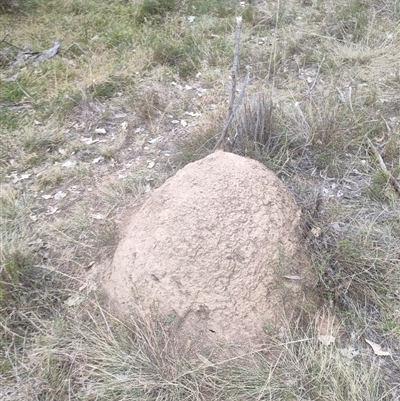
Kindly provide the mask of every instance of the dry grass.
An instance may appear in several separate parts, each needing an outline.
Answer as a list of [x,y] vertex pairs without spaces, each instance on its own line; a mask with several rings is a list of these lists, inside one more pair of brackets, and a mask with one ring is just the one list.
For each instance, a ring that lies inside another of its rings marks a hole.
[[[231,0],[148,0],[96,2],[89,0],[0,2],[0,196],[0,364],[1,398],[5,400],[115,400],[260,400],[264,399],[285,400],[395,400],[399,398],[400,280],[400,201],[393,180],[400,181],[400,142],[399,101],[400,3],[396,0],[306,1],[251,2],[243,7]],[[276,173],[293,192],[303,208],[304,240],[319,276],[318,292],[339,320],[335,344],[326,347],[318,339],[318,324],[313,313],[289,320],[285,335],[267,333],[263,350],[235,351],[232,357],[216,363],[210,355],[198,356],[177,345],[165,326],[137,316],[125,324],[105,312],[100,291],[94,287],[91,276],[95,266],[110,260],[128,210],[181,166],[211,153],[226,117],[235,32],[234,15],[243,16],[240,81],[250,67],[251,79],[245,100],[228,135],[232,151],[259,160]],[[42,63],[13,64],[22,47],[37,52],[50,48],[58,38],[62,44],[58,55]],[[391,350],[391,358],[374,355],[365,338]]]

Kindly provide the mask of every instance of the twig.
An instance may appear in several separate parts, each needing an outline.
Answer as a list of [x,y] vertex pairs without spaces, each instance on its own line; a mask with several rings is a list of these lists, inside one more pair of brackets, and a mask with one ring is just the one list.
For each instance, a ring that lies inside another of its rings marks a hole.
[[227,119],[229,119],[233,112],[234,103],[236,94],[237,71],[239,62],[240,40],[242,25],[242,18],[238,17],[236,22],[237,22],[236,32],[235,45],[234,58],[232,70],[232,78],[231,95],[229,104],[228,109]]
[[230,124],[243,98],[249,79],[249,71],[248,71],[240,93],[238,98],[236,102],[235,101],[236,88],[237,76],[237,72],[239,61],[240,38],[242,26],[242,18],[237,16],[236,22],[237,20],[236,34],[235,45],[234,58],[232,72],[232,78],[231,95],[228,108],[227,118],[223,129],[220,137],[215,146],[213,151],[216,151],[217,149],[224,150],[224,143],[228,130]]
[[242,100],[247,86],[249,81],[250,72],[248,71],[245,78],[242,88],[237,101],[234,108],[233,109],[226,122],[221,135],[220,138],[216,144],[214,148],[214,152],[218,149],[224,150],[223,149],[224,143],[226,135],[228,131],[229,126],[235,115],[238,108]]
[[367,135],[366,139],[374,154],[377,159],[380,166],[386,175],[387,173],[390,182],[396,191],[400,194],[400,183],[396,180],[388,169],[383,160],[378,150],[371,141]]

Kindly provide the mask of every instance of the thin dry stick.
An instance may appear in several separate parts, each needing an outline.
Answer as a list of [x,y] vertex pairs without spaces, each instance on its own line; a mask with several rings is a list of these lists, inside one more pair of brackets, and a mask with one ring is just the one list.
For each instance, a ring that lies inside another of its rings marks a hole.
[[225,138],[227,134],[229,126],[237,110],[244,95],[245,90],[249,80],[249,71],[247,74],[240,94],[236,103],[235,104],[235,99],[237,76],[237,72],[239,61],[240,38],[242,25],[242,20],[241,16],[236,18],[237,23],[235,45],[234,59],[232,71],[232,79],[231,94],[226,122],[221,134],[221,135],[214,148],[215,152],[217,149],[224,150],[224,144]]
[[368,143],[376,157],[381,168],[388,176],[390,182],[396,191],[400,194],[400,183],[393,177],[391,173],[387,168],[378,150],[369,138],[370,137],[366,136],[366,139]]

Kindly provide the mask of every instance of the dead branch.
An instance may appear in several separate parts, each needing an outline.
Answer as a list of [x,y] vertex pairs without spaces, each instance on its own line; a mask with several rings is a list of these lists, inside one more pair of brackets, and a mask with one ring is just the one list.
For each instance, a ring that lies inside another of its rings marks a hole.
[[248,71],[240,93],[238,98],[235,103],[236,88],[237,76],[237,72],[239,61],[240,38],[242,25],[242,17],[237,17],[236,22],[237,20],[236,34],[235,45],[234,58],[232,72],[232,80],[230,101],[229,102],[227,118],[223,129],[219,139],[216,144],[213,151],[220,150],[224,150],[224,144],[225,140],[228,130],[230,124],[243,98],[249,79],[249,71]]

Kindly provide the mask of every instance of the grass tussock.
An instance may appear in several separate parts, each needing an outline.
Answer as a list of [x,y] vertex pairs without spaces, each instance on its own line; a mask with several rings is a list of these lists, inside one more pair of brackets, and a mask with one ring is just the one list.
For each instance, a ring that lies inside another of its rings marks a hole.
[[[195,0],[117,0],[100,3],[94,0],[4,1],[0,1],[0,236],[0,398],[6,400],[129,399],[158,400],[298,400],[395,400],[399,398],[398,345],[400,340],[399,253],[400,125],[398,115],[400,82],[398,65],[400,4],[396,1],[324,1],[292,0],[278,2]],[[263,350],[232,350],[232,355],[217,362],[212,355],[197,355],[179,344],[164,325],[138,316],[124,323],[106,312],[100,292],[92,283],[93,266],[110,261],[129,206],[136,204],[181,166],[211,154],[224,124],[231,83],[230,73],[235,41],[235,15],[243,17],[239,78],[251,72],[245,99],[229,129],[225,149],[263,162],[291,189],[302,209],[302,236],[319,279],[317,288],[321,303],[327,303],[340,324],[329,347],[322,343],[315,315],[304,320],[288,319],[285,332],[267,334]],[[52,47],[56,39],[62,44],[56,55],[38,64],[31,57]],[[365,338],[391,350],[391,357],[374,355]]]
[[[26,349],[23,365],[16,366],[11,352],[7,357],[9,364],[18,370],[19,393],[8,393],[4,399],[20,399],[32,395],[32,378],[36,380],[35,394],[55,400],[78,397],[83,400],[110,399],[114,398],[152,400],[160,399],[177,400],[188,398],[195,400],[221,400],[225,399],[256,400],[271,397],[278,400],[295,399],[299,397],[326,400],[356,399],[375,400],[390,400],[391,394],[380,380],[380,367],[376,362],[368,360],[368,349],[344,349],[337,345],[325,345],[317,339],[317,333],[313,324],[304,330],[295,321],[280,342],[273,338],[266,338],[267,345],[258,351],[236,350],[231,358],[213,362],[213,356],[199,353],[194,358],[171,335],[163,325],[137,315],[127,324],[110,317],[97,303],[87,299],[70,311],[68,318],[56,319],[47,327],[43,327],[32,346]],[[11,377],[5,374],[5,380]]]

